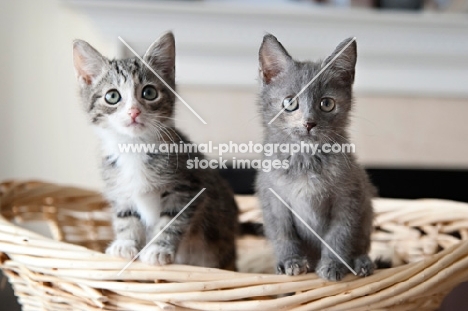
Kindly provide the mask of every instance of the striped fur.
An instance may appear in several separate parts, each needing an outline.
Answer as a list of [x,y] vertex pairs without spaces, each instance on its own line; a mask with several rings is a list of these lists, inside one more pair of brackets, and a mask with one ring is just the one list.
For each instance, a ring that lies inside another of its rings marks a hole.
[[[116,238],[106,251],[110,254],[130,259],[180,212],[202,189],[207,188],[141,255],[141,260],[150,264],[161,265],[172,263],[187,264],[228,269],[235,269],[235,237],[238,231],[238,210],[231,191],[228,186],[214,170],[187,169],[186,162],[191,157],[203,158],[203,154],[163,154],[119,153],[118,143],[151,143],[189,141],[175,128],[173,120],[175,96],[144,64],[136,58],[109,61],[84,41],[76,41],[74,45],[74,60],[84,109],[102,141],[102,173],[105,184],[105,193],[115,212],[113,221]],[[143,57],[171,87],[175,89],[175,50],[173,34],[168,33],[155,42]],[[148,85],[155,87],[159,96],[150,102],[142,97],[142,89]],[[118,90],[122,100],[113,106],[105,102],[105,95],[110,90]],[[135,120],[139,123],[131,123],[130,109],[140,109],[141,113]]]

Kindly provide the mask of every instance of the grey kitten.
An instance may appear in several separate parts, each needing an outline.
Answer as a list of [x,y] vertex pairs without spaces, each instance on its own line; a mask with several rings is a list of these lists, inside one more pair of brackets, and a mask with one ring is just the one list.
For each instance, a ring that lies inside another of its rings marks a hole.
[[[238,210],[231,191],[225,181],[213,170],[187,169],[186,161],[191,157],[204,158],[200,153],[122,153],[117,146],[122,143],[149,144],[189,142],[174,126],[174,110],[175,96],[139,59],[108,60],[86,42],[77,39],[73,46],[75,68],[78,78],[83,106],[102,143],[102,175],[105,182],[105,194],[113,209],[113,225],[116,237],[106,252],[111,255],[131,259],[183,209],[202,189],[207,188],[140,256],[141,261],[151,264],[161,265],[176,263],[235,270],[235,237],[238,231]],[[167,83],[171,88],[175,89],[175,45],[173,33],[167,33],[149,47],[143,58]]]
[[[274,247],[278,265],[278,272],[293,275],[314,271],[321,277],[328,280],[340,280],[349,272],[348,268],[326,247],[319,240],[268,188],[273,189],[341,258],[361,276],[371,275],[375,267],[368,255],[373,216],[371,200],[374,191],[366,173],[357,163],[352,153],[321,153],[314,155],[307,153],[297,153],[292,155],[281,153],[274,154],[267,159],[289,160],[290,168],[273,170],[268,173],[260,171],[256,183],[256,188],[263,209],[265,232]],[[265,35],[259,53],[261,78],[260,105],[264,130],[264,143],[315,143],[321,146],[326,143],[349,143],[347,130],[352,101],[352,92],[357,54],[355,41],[295,100],[291,101],[301,90],[351,39],[344,40],[325,61],[311,62],[295,61],[273,35]],[[288,107],[276,120],[268,124],[283,107]]]

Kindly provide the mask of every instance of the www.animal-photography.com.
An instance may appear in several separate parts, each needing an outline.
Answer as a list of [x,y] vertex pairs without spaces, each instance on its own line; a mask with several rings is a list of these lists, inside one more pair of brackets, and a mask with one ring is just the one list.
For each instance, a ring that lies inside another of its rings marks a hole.
[[455,311],[468,309],[468,195],[466,188],[468,177],[468,1],[462,0],[47,0],[2,1],[0,13],[2,46],[0,72],[0,293],[2,310],[93,311],[195,310],[210,311],[269,310],[400,311]]

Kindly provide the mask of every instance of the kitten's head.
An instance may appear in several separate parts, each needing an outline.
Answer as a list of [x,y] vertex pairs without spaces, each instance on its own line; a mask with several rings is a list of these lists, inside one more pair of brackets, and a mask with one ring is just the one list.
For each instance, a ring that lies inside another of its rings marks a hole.
[[[175,96],[164,83],[142,62],[137,57],[120,60],[110,60],[106,58],[85,41],[76,40],[73,45],[73,57],[76,74],[79,82],[81,99],[88,114],[90,121],[108,135],[113,135],[134,138],[153,137],[163,125],[170,125],[174,111]],[[144,55],[143,59],[173,90],[175,86],[175,41],[172,33],[167,33],[152,44]]]
[[[329,142],[338,135],[343,135],[348,122],[348,116],[352,102],[352,85],[354,81],[355,67],[357,54],[355,41],[351,42],[352,39],[347,39],[340,43],[335,50],[325,61],[313,62],[301,62],[293,60],[281,43],[272,35],[268,34],[264,38],[259,52],[261,85],[260,102],[264,125],[267,133],[284,133],[289,138],[299,140],[312,140],[318,142]],[[284,107],[287,107],[274,121],[270,122]],[[332,63],[320,74],[318,73],[330,62]],[[346,49],[340,54],[339,53],[347,45]],[[313,79],[316,79],[308,86]]]

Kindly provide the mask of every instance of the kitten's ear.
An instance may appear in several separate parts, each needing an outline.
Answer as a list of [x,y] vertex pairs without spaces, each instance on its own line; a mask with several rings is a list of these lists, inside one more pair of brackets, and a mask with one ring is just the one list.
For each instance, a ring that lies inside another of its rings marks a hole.
[[75,70],[78,79],[82,81],[88,85],[92,84],[97,77],[101,74],[108,64],[108,62],[106,58],[102,56],[99,52],[86,42],[82,40],[75,40],[73,43],[73,58]]
[[330,66],[330,68],[333,68],[338,75],[346,82],[352,84],[354,81],[355,71],[355,67],[357,59],[357,47],[356,43],[355,38],[348,38],[343,41],[338,45],[333,53],[324,61],[322,65],[324,65],[336,58]]
[[154,70],[164,75],[174,79],[175,75],[175,40],[174,36],[172,32],[169,32],[163,35],[150,46],[146,52],[143,58]]
[[264,36],[262,44],[259,51],[260,75],[264,82],[268,84],[276,77],[281,73],[287,70],[290,65],[293,61],[291,57],[276,37],[270,34]]

